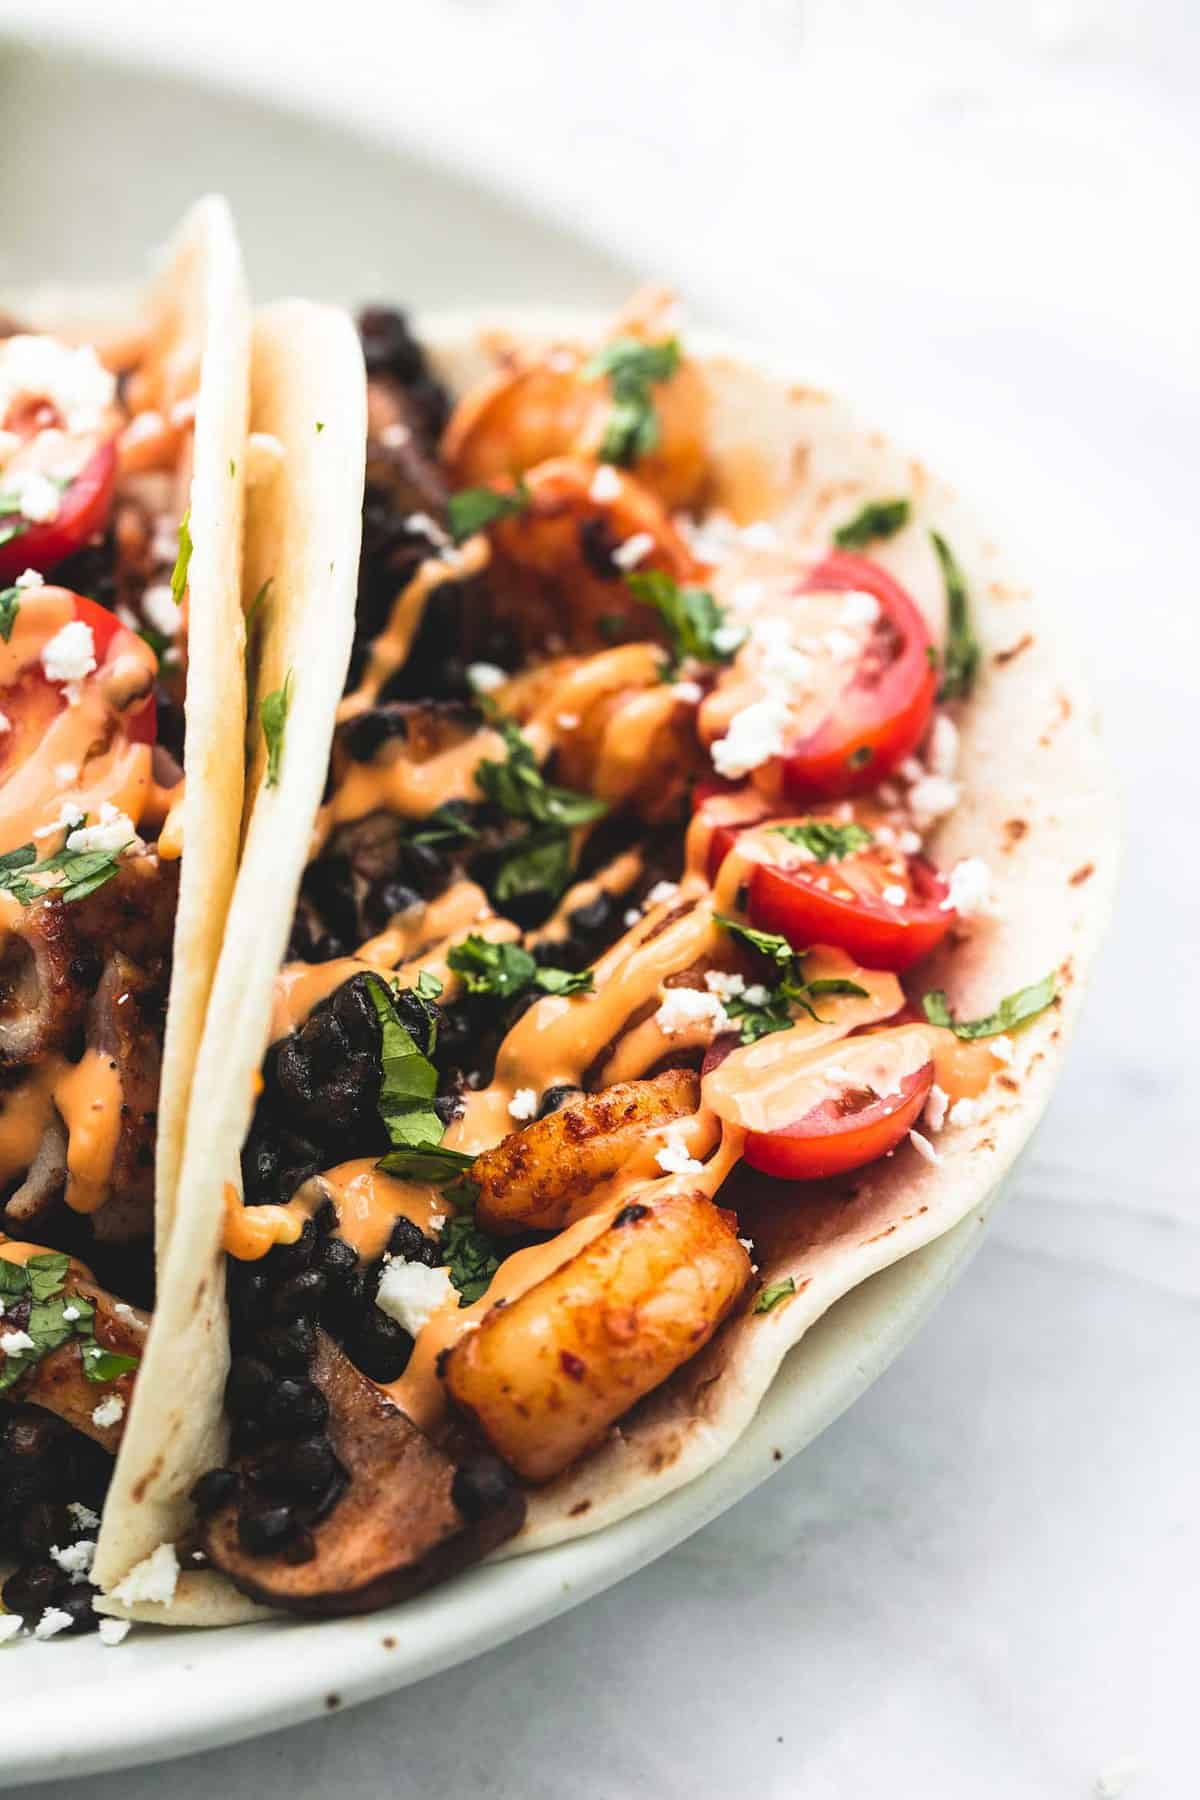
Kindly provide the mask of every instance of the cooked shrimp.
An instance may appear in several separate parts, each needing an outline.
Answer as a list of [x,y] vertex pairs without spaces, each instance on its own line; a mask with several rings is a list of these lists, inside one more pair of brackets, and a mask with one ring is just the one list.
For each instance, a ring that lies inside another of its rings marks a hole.
[[676,1193],[626,1208],[574,1258],[512,1303],[489,1310],[478,1329],[461,1338],[446,1360],[445,1379],[453,1401],[476,1421],[495,1448],[521,1475],[532,1481],[547,1481],[601,1439],[609,1426],[704,1346],[731,1309],[750,1277],[750,1258],[738,1240],[733,1218],[700,1193]]
[[[594,352],[577,345],[554,345],[535,355],[513,353],[504,366],[459,401],[442,441],[442,457],[456,485],[470,486],[527,471],[550,458],[576,454],[594,463],[599,456],[614,401],[607,376],[586,374]],[[667,508],[687,507],[697,500],[707,475],[707,391],[698,365],[684,358],[670,378],[653,385],[651,396],[658,427],[658,445],[635,462],[637,476]],[[630,339],[660,344],[673,337],[674,300],[655,289],[636,297],[614,327],[608,342]]]
[[601,1093],[581,1095],[547,1117],[513,1133],[474,1161],[470,1177],[480,1186],[475,1215],[486,1229],[503,1233],[560,1229],[580,1215],[597,1186],[613,1177],[630,1162],[650,1131],[694,1112],[699,1103],[699,1077],[690,1070],[672,1070],[652,1079],[616,1085]]
[[[530,646],[542,647],[556,638],[574,648],[593,648],[617,638],[658,636],[657,615],[635,600],[623,577],[627,569],[658,570],[681,582],[698,580],[703,572],[659,501],[635,478],[616,470],[604,470],[605,481],[598,481],[595,466],[578,457],[558,457],[527,471],[529,503],[521,512],[496,522],[491,531],[493,559],[489,585],[498,615]],[[626,562],[622,547],[632,544],[641,551],[634,562]]]

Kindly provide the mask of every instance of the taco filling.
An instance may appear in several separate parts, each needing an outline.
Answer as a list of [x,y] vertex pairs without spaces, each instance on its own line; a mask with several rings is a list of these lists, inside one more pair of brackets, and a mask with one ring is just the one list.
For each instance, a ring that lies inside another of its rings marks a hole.
[[[193,297],[223,223],[211,203],[194,214],[142,328],[100,341],[65,340],[9,320],[0,336],[0,1563],[17,1565],[0,1587],[4,1607],[40,1636],[95,1628],[89,1573],[103,1504],[154,1300],[156,1210],[165,1218],[158,1125],[181,1134],[184,1096],[164,1081],[164,1047],[181,964],[193,984],[202,979],[205,945],[181,926],[180,885],[221,909],[229,895],[241,784],[241,745],[234,739],[221,783],[202,714],[205,695],[224,670],[195,669],[189,646],[189,519],[194,477],[218,440],[225,460],[242,456],[242,438],[207,421],[202,444],[195,434],[213,291]],[[197,599],[215,609],[214,586],[237,607],[238,476],[224,469],[228,519],[213,520],[206,501],[197,529],[208,565]],[[229,848],[184,844],[186,776],[194,754],[217,795],[233,806]],[[203,1006],[171,1018],[177,1053],[193,1054]],[[189,741],[194,682],[201,714],[200,744]],[[184,330],[182,312],[195,305],[199,332]],[[230,635],[234,693],[242,651]],[[216,424],[237,402],[223,395]]]
[[[907,495],[872,494],[819,539],[787,534],[735,505],[711,449],[707,376],[679,342],[667,300],[639,299],[600,344],[501,345],[485,378],[451,397],[398,313],[375,308],[359,321],[368,379],[366,487],[354,646],[237,1182],[226,1185],[224,1241],[232,1358],[224,1396],[230,1455],[195,1484],[196,1549],[257,1601],[308,1612],[360,1611],[416,1590],[519,1530],[527,1500],[607,1442],[736,1315],[778,1313],[799,1289],[758,1272],[774,1213],[811,1182],[844,1183],[885,1158],[937,1161],[940,1135],[969,1120],[1014,1053],[1011,1033],[1055,1003],[1052,973],[963,1022],[940,992],[947,957],[987,920],[989,871],[974,855],[939,869],[927,838],[957,801],[957,731],[980,654],[952,546],[936,537],[949,623],[942,640],[876,550],[905,530],[929,540]],[[273,748],[285,761],[307,751],[288,739],[285,710]]]

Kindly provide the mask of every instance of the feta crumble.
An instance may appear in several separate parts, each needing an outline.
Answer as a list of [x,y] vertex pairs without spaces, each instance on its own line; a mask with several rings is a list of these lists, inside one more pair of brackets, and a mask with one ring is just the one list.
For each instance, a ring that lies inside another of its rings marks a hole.
[[107,1428],[116,1425],[124,1417],[125,1403],[123,1397],[118,1394],[112,1394],[105,1397],[92,1411],[92,1423],[101,1428]]
[[1005,1065],[1011,1064],[1014,1054],[1015,1047],[1010,1037],[1005,1034],[995,1036],[989,1040],[989,1048],[992,1055],[996,1060]]
[[456,1293],[446,1268],[431,1268],[419,1263],[409,1263],[397,1258],[389,1258],[385,1262],[376,1297],[376,1304],[415,1339],[435,1311]]
[[769,694],[734,715],[725,737],[714,742],[711,747],[712,762],[717,773],[728,779],[738,779],[784,751],[790,716],[787,703],[782,695]]
[[859,639],[851,632],[835,626],[826,635],[824,641],[830,655],[838,662],[848,662],[859,655]]
[[992,876],[988,864],[980,857],[971,857],[958,862],[950,873],[948,894],[941,904],[941,910],[955,910],[963,917],[979,916],[992,911]]
[[404,529],[411,534],[424,536],[430,543],[441,549],[449,549],[453,547],[451,538],[439,523],[427,512],[418,511],[406,516],[403,522]]
[[131,1628],[131,1621],[112,1618],[101,1618],[98,1629],[101,1643],[109,1647],[114,1647],[123,1642]]
[[49,1552],[51,1560],[76,1583],[84,1581],[90,1572],[96,1551],[95,1541],[82,1540],[76,1543],[63,1546],[52,1545]]
[[111,1597],[123,1605],[129,1606],[141,1603],[168,1605],[174,1596],[180,1571],[174,1544],[163,1543],[133,1567],[124,1578],[111,1589]]
[[490,693],[503,684],[508,678],[507,673],[497,665],[486,662],[478,662],[468,665],[466,673],[469,685],[475,693]]
[[73,1305],[65,1305],[62,1311],[62,1317],[65,1322],[73,1323],[78,1320],[80,1316],[80,1312],[79,1308]]
[[927,752],[929,767],[932,774],[947,779],[953,778],[957,769],[959,746],[959,733],[952,719],[942,713],[937,715],[932,728]]
[[679,894],[679,884],[669,880],[661,880],[652,887],[646,895],[643,910],[653,906],[674,900]]
[[672,1139],[656,1152],[656,1164],[665,1172],[671,1174],[685,1174],[701,1172],[703,1164],[690,1156],[685,1144],[677,1139]]
[[641,922],[642,915],[640,909],[636,908],[630,908],[623,914],[623,923],[626,928],[632,928]]
[[61,1608],[49,1607],[44,1610],[33,1631],[33,1636],[40,1641],[45,1641],[66,1630],[70,1629],[73,1623],[72,1615]]
[[978,1098],[963,1097],[951,1106],[948,1116],[948,1121],[951,1126],[968,1126],[978,1122],[983,1110],[982,1101]]
[[8,1331],[0,1334],[0,1350],[6,1357],[18,1355],[35,1349],[34,1341],[28,1333],[22,1330]]
[[907,890],[899,884],[889,884],[882,889],[882,897],[885,902],[893,906],[904,906],[908,899]]
[[65,847],[73,852],[96,851],[115,854],[140,840],[131,819],[110,802],[103,802],[98,823],[69,830]]
[[60,490],[57,484],[47,476],[35,471],[31,471],[12,476],[7,484],[8,491],[23,517],[33,523],[44,523],[53,520],[60,510]]
[[958,803],[960,792],[958,784],[942,776],[922,773],[914,782],[908,794],[908,803],[917,826],[922,830],[927,830],[941,818],[950,813]]
[[539,1103],[537,1091],[532,1087],[517,1088],[508,1105],[508,1111],[513,1120],[526,1121],[533,1119],[536,1115]]
[[676,682],[673,686],[672,691],[676,698],[688,704],[699,704],[703,697],[703,690],[699,683],[688,680]]
[[44,583],[44,576],[37,570],[29,568],[16,578],[14,585],[19,589],[26,591],[42,587]]
[[949,1103],[949,1097],[945,1090],[935,1083],[931,1086],[924,1111],[924,1121],[932,1132],[939,1132],[944,1127]]
[[717,970],[710,970],[705,973],[704,979],[707,990],[724,1002],[744,994],[746,990],[746,981],[740,973]]
[[941,1160],[940,1155],[928,1138],[915,1129],[909,1131],[908,1136],[910,1142],[924,1160],[933,1165],[939,1164]]
[[880,603],[874,595],[858,590],[850,590],[845,593],[840,611],[840,620],[843,625],[849,627],[872,626],[877,621],[880,611]]
[[71,684],[80,681],[96,668],[95,646],[92,628],[81,620],[72,620],[63,626],[44,646],[41,655],[42,665],[48,680]]
[[655,1022],[664,1035],[669,1037],[696,1027],[710,1028],[714,1035],[727,1027],[729,1020],[720,999],[714,993],[683,987],[669,989],[655,1015]]
[[611,553],[611,561],[623,571],[633,570],[653,551],[655,544],[653,536],[648,531],[635,534],[615,547]]
[[98,1528],[100,1523],[99,1515],[92,1509],[83,1503],[77,1502],[69,1502],[66,1508],[79,1530],[93,1530]]
[[617,500],[621,493],[621,481],[616,471],[611,465],[603,464],[596,469],[589,487],[589,496],[592,501],[603,505]]
[[182,611],[174,598],[169,584],[159,583],[148,586],[142,597],[142,611],[149,625],[164,638],[173,639],[179,630]]
[[782,540],[776,527],[767,520],[753,522],[742,529],[741,536],[743,544],[750,550],[770,551],[778,548]]

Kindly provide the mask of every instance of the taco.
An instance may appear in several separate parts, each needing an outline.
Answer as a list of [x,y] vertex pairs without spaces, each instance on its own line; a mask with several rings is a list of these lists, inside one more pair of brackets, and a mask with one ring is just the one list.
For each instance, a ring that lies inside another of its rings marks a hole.
[[95,1627],[89,1572],[116,1452],[132,1416],[156,1276],[173,1224],[191,1078],[236,869],[244,782],[244,650],[240,573],[249,371],[249,308],[233,226],[223,201],[209,198],[190,212],[146,291],[99,324],[80,315],[42,330],[36,303],[4,320],[0,348],[0,1156],[0,1556],[12,1565],[2,1591],[6,1612],[43,1636]]
[[713,348],[681,346],[668,299],[648,294],[609,330],[431,326],[418,343],[393,311],[363,314],[361,357],[331,316],[297,306],[264,319],[255,345],[255,418],[285,443],[287,475],[251,518],[248,583],[272,581],[258,682],[249,833],[191,1101],[179,1215],[144,1377],[162,1443],[186,1447],[148,1513],[147,1557],[102,1606],[169,1624],[366,1610],[409,1595],[502,1545],[508,1554],[595,1529],[643,1506],[715,1463],[747,1424],[784,1355],[839,1295],[984,1205],[1044,1107],[1106,909],[1115,859],[1110,803],[1093,722],[1052,651],[1045,620],[948,489],[827,397]]

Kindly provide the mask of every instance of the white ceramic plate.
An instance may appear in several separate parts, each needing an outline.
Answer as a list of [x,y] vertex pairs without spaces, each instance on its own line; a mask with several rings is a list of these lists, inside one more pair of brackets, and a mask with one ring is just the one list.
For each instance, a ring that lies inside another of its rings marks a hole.
[[[316,297],[396,297],[425,310],[473,301],[604,306],[628,292],[634,272],[493,194],[435,166],[358,141],[351,135],[211,90],[85,58],[0,46],[0,104],[9,170],[19,171],[20,212],[10,210],[0,251],[0,288],[26,285],[30,277],[95,282],[125,278],[198,192],[216,188],[229,194],[237,213],[257,294],[299,288]],[[792,1353],[750,1429],[718,1467],[668,1499],[593,1537],[472,1573],[394,1613],[312,1625],[289,1623],[209,1633],[136,1632],[114,1657],[91,1637],[4,1653],[4,1743],[0,1786],[118,1767],[239,1740],[415,1682],[516,1636],[639,1569],[730,1506],[821,1432],[887,1367],[970,1257],[990,1206],[930,1246],[865,1284],[836,1306]],[[106,145],[100,191],[90,146]]]

